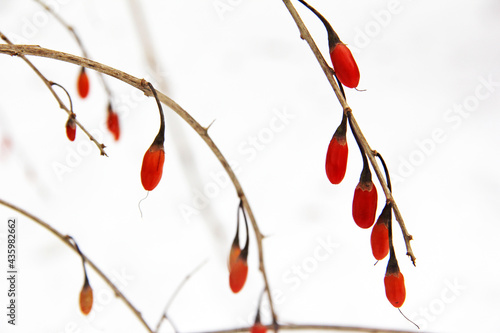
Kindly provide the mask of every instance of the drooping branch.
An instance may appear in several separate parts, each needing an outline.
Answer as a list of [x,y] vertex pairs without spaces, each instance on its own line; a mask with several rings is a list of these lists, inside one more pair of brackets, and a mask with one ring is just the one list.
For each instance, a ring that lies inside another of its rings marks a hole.
[[45,229],[49,231],[81,257],[83,262],[91,267],[103,280],[113,291],[118,298],[120,298],[144,326],[149,333],[155,333],[146,322],[143,317],[140,311],[133,306],[131,302],[127,299],[114,283],[105,275],[103,271],[98,268],[78,247],[71,237],[63,234],[50,225],[27,211],[0,198],[0,204],[5,206],[23,215],[32,220]]
[[[18,56],[25,61],[42,80],[47,87],[50,91],[58,103],[60,108],[67,112],[70,116],[74,115],[73,110],[69,109],[62,101],[52,87],[53,83],[46,78],[22,52],[18,52],[17,45],[13,44],[1,31],[0,33],[0,38],[4,40],[12,50],[9,54]],[[105,145],[98,142],[86,128],[75,118],[74,119],[75,124],[88,136],[91,141],[95,143],[100,152],[101,155],[107,156],[106,152],[104,151]],[[5,44],[0,46],[6,46]]]
[[355,119],[351,109],[347,103],[335,79],[332,71],[317,46],[308,30],[290,0],[282,0],[298,27],[300,33],[300,37],[306,41],[310,47],[336,95],[343,109],[343,111],[349,118],[352,131],[355,133],[364,152],[368,158],[382,187],[387,200],[391,202],[396,219],[398,222],[402,231],[406,246],[407,254],[410,258],[413,264],[415,265],[416,258],[411,247],[410,242],[412,238],[407,229],[401,214],[394,198],[386,183],[383,173],[376,160],[376,151],[372,150]]
[[[269,302],[271,314],[275,323],[277,322],[276,314],[264,262],[263,247],[263,237],[247,198],[239,181],[227,160],[208,134],[208,127],[204,127],[197,122],[190,114],[174,101],[167,96],[156,90],[159,100],[175,112],[194,129],[210,148],[228,175],[247,213],[256,237],[258,251],[259,267],[263,277],[265,287]],[[26,55],[37,56],[59,60],[92,69],[120,80],[140,90],[147,96],[152,96],[149,86],[145,80],[137,78],[127,73],[89,59],[66,53],[52,50],[33,45],[0,45],[0,53],[15,56],[22,56]]]
[[[80,37],[72,25],[71,25],[60,15],[45,3],[40,0],[33,0],[41,6],[49,13],[62,25],[70,32],[76,41],[79,47],[82,52],[82,55],[86,58],[90,58],[88,53]],[[111,103],[112,97],[112,93],[103,76],[100,72],[98,75],[108,96],[109,103]]]

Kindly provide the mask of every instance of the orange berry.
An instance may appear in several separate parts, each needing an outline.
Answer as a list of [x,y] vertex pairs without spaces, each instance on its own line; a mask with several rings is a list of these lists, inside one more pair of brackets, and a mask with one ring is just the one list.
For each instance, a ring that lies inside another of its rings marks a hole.
[[241,250],[238,246],[233,244],[231,247],[231,248],[228,261],[228,267],[229,271],[231,271],[239,256],[241,252]]
[[92,308],[93,302],[93,291],[91,287],[88,282],[87,280],[80,293],[79,302],[81,312],[85,315],[89,314]]

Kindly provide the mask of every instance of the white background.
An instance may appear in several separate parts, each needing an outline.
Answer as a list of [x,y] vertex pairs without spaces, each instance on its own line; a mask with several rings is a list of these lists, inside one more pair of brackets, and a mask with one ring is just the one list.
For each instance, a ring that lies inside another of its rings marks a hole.
[[[370,231],[358,229],[351,217],[351,200],[361,169],[361,160],[352,136],[348,138],[350,150],[347,176],[339,186],[330,185],[325,175],[324,163],[327,145],[341,118],[341,109],[310,49],[299,37],[297,28],[281,0],[141,1],[155,50],[144,50],[127,2],[106,1],[50,0],[57,10],[79,33],[93,59],[141,78],[152,79],[154,71],[165,78],[166,92],[205,126],[216,119],[209,133],[236,170],[264,235],[265,260],[281,323],[335,324],[413,330],[412,326],[386,300],[383,284],[386,260],[374,266],[369,243]],[[395,229],[395,245],[401,269],[406,279],[407,298],[402,310],[429,332],[500,332],[498,222],[500,191],[498,135],[500,91],[499,67],[500,5],[498,1],[405,0],[319,1],[310,2],[331,21],[341,39],[351,47],[361,71],[360,91],[349,90],[346,97],[371,146],[383,154],[393,175],[394,194],[412,236],[417,268],[407,258],[399,229]],[[38,78],[21,59],[4,55],[0,57],[0,136],[12,142],[12,148],[0,151],[0,197],[27,209],[65,234],[72,235],[86,254],[112,278],[154,327],[164,306],[182,279],[205,258],[209,262],[188,282],[169,311],[180,331],[202,331],[250,325],[263,284],[258,269],[255,239],[251,235],[248,284],[237,296],[229,290],[226,259],[235,229],[237,198],[220,165],[201,139],[167,107],[166,159],[162,181],[142,204],[142,220],[136,203],[146,195],[139,178],[142,157],[159,129],[157,104],[121,82],[107,77],[121,121],[122,137],[116,144],[105,128],[106,96],[96,74],[90,71],[91,91],[87,100],[78,99],[75,81],[80,68],[59,61],[30,57],[46,77],[70,89],[78,118],[107,145],[108,158],[102,157],[79,129],[75,143],[67,140],[64,129],[67,117]],[[83,280],[80,258],[52,235],[16,212],[0,207],[0,248],[4,254],[7,217],[19,218],[18,327],[5,324],[6,280],[0,278],[1,332],[143,332],[142,326],[91,270],[89,276],[95,295],[94,311],[86,318],[78,310],[78,296]],[[0,1],[0,30],[12,40],[81,55],[67,30],[31,1]],[[327,52],[326,33],[319,20],[298,3],[294,2],[322,51]],[[157,55],[161,68],[151,69],[146,65],[145,51]],[[264,323],[269,324],[269,313],[263,309]],[[379,212],[385,201],[379,197]],[[161,332],[171,332],[167,324]]]

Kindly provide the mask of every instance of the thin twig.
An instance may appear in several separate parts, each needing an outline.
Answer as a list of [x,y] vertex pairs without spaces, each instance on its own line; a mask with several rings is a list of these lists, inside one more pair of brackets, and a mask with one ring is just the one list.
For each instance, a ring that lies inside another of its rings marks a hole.
[[142,316],[142,315],[131,303],[111,280],[84,254],[80,250],[71,240],[71,238],[66,235],[64,235],[47,223],[32,214],[21,208],[1,199],[0,200],[0,204],[5,206],[27,217],[35,222],[42,227],[49,231],[78,254],[86,264],[90,266],[104,281],[114,292],[117,297],[121,299],[150,333],[154,333]]
[[156,44],[152,41],[151,34],[147,27],[149,22],[146,18],[140,1],[136,0],[129,0],[128,2],[134,23],[139,35],[139,41],[142,46],[141,48],[145,56],[147,64],[151,72],[152,77],[156,81],[155,85],[159,86],[161,91],[167,92],[168,90],[166,77],[162,76],[163,70],[159,63],[155,54],[155,48]]
[[402,231],[407,250],[407,254],[415,266],[416,259],[411,247],[410,242],[412,238],[407,229],[401,214],[393,196],[387,185],[382,172],[375,158],[374,152],[370,147],[354,117],[351,109],[347,103],[332,73],[332,71],[314,41],[308,30],[290,0],[282,0],[298,27],[302,39],[306,40],[326,76],[336,95],[343,109],[343,112],[349,117],[352,131],[356,133],[361,145],[371,164],[383,189],[385,196],[392,204],[394,213]]
[[[51,81],[49,82],[51,86],[53,85],[57,86],[63,90],[66,94],[68,98],[70,105],[70,115],[73,114],[74,114],[73,107],[72,99],[71,96],[65,87],[55,82]],[[76,115],[72,117],[76,117]]]
[[[89,58],[88,53],[81,39],[72,25],[68,24],[61,16],[46,4],[40,0],[33,0],[41,6],[57,20],[62,25],[72,34],[78,45],[82,53],[85,58]],[[97,73],[105,90],[107,94],[110,103],[112,99],[112,94],[111,90],[105,81],[104,77],[101,73]]]
[[[11,42],[1,31],[0,34],[0,38],[4,40],[9,45],[0,45],[3,46],[9,46],[11,50],[8,54],[14,55],[18,56],[24,60],[42,80],[50,91],[59,104],[60,108],[67,112],[69,116],[72,115],[73,111],[69,109],[65,105],[54,90],[52,86],[52,82],[47,79],[33,64],[25,55],[24,53],[19,51],[16,45]],[[101,155],[107,156],[106,152],[104,151],[105,145],[97,141],[83,125],[75,118],[74,120],[77,126],[88,136],[91,141],[95,143],[99,150]]]
[[[174,101],[162,93],[157,91],[158,99],[170,108],[192,127],[205,142],[215,155],[228,175],[233,184],[238,196],[242,201],[251,223],[256,237],[259,261],[259,268],[262,274],[269,302],[271,314],[274,322],[277,322],[276,314],[264,262],[263,247],[263,236],[259,228],[254,215],[247,198],[240,183],[233,170],[224,156],[208,134],[207,129],[200,125],[193,117]],[[11,55],[29,55],[50,58],[74,64],[98,71],[102,73],[116,78],[144,92],[146,96],[153,96],[148,85],[144,85],[144,80],[135,77],[129,74],[89,59],[66,53],[52,50],[33,45],[0,45],[0,53]]]
[[[168,320],[172,326],[174,326],[171,319],[168,316],[168,311],[172,304],[174,300],[188,280],[203,266],[208,262],[208,258],[201,263],[190,273],[183,279],[174,292],[171,296],[163,311],[163,314],[160,319],[156,327],[156,328],[155,332],[159,332],[161,325],[164,320]],[[174,327],[175,333],[179,331]]]

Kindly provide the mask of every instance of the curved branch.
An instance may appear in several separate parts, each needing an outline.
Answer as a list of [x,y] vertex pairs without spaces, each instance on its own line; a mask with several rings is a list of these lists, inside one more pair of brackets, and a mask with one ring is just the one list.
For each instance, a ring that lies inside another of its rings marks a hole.
[[371,149],[359,126],[356,121],[348,104],[335,80],[331,69],[325,60],[309,32],[290,0],[282,0],[298,27],[301,38],[307,42],[324,72],[337,97],[345,113],[349,118],[351,122],[351,128],[359,139],[360,143],[372,166],[382,187],[387,200],[392,203],[394,213],[402,231],[407,250],[407,254],[415,266],[416,259],[410,244],[412,237],[409,233],[406,227],[402,216],[390,190],[387,185],[383,174],[375,158],[377,153]]
[[[156,90],[159,100],[170,108],[192,127],[205,142],[215,155],[228,175],[233,184],[238,196],[242,202],[250,220],[256,237],[258,250],[259,264],[259,268],[262,274],[270,306],[270,310],[275,324],[277,321],[275,309],[264,263],[263,248],[262,241],[264,237],[261,233],[250,205],[241,185],[233,170],[224,156],[208,134],[208,129],[202,126],[186,111],[174,101],[167,96]],[[126,83],[140,90],[147,96],[153,95],[146,81],[135,77],[127,73],[89,59],[66,53],[48,49],[33,45],[0,45],[0,53],[16,56],[26,55],[37,56],[59,60],[88,68],[113,77]]]
[[23,209],[1,199],[0,200],[0,204],[5,206],[27,217],[35,222],[42,227],[49,231],[62,241],[62,242],[68,246],[80,256],[84,262],[92,268],[104,281],[114,292],[117,297],[121,299],[125,304],[134,314],[150,333],[154,333],[154,332],[145,321],[141,314],[112,282],[93,262],[78,249],[78,246],[71,242],[71,237],[64,235],[47,223]]
[[[72,109],[68,109],[54,90],[52,86],[52,82],[47,79],[33,64],[30,60],[26,58],[22,52],[17,52],[17,45],[13,44],[1,31],[0,34],[0,38],[7,42],[9,46],[16,52],[9,54],[18,56],[24,60],[42,80],[57,101],[60,108],[67,112],[70,116],[74,114]],[[95,143],[99,150],[101,155],[107,156],[106,152],[104,151],[105,145],[98,142],[86,128],[75,118],[74,119],[76,124],[88,137],[91,141]]]

